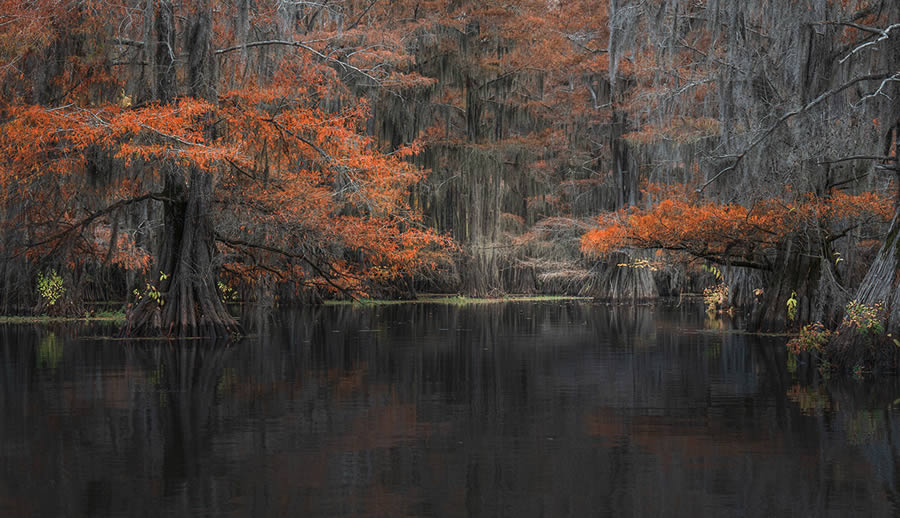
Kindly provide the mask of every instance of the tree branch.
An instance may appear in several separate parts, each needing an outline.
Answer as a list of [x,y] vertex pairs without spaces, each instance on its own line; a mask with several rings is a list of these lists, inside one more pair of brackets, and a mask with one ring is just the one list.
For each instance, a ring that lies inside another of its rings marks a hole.
[[312,148],[324,158],[327,162],[332,163],[336,161],[322,148],[308,139],[286,128],[280,124],[273,118],[262,119],[274,125],[278,130],[287,134],[306,144]]
[[832,164],[856,160],[897,161],[897,157],[889,156],[856,155],[854,155],[832,160],[824,160],[816,162],[817,165],[826,164]]
[[216,234],[216,240],[232,248],[236,249],[240,247],[262,250],[278,254],[286,257],[298,259],[304,262],[308,265],[330,285],[355,301],[358,300],[351,291],[335,283],[331,276],[311,260],[303,254],[299,254],[271,246],[262,244],[258,244],[238,239],[227,238],[218,234]]
[[353,29],[360,23],[363,18],[369,11],[377,2],[379,0],[372,0],[369,4],[363,11],[360,15],[351,25],[344,29],[345,31],[349,31]]
[[247,48],[276,45],[300,48],[309,52],[327,62],[333,63],[344,69],[353,71],[371,80],[377,84],[381,84],[381,80],[372,75],[368,72],[355,66],[351,65],[345,61],[326,55],[312,47],[307,42],[286,40],[266,40],[262,41],[250,42],[245,44],[216,50],[215,55],[221,55]]
[[[27,244],[24,249],[29,249],[62,239],[76,230],[80,230],[89,225],[98,218],[111,213],[126,206],[148,200],[167,201],[172,201],[172,199],[165,196],[161,193],[149,193],[132,198],[121,200],[91,214],[64,230],[38,241]],[[10,257],[16,257],[22,253],[18,252]]]
[[116,44],[125,46],[144,47],[145,43],[143,41],[135,40],[124,38],[113,38],[112,41]]
[[764,141],[779,128],[790,119],[813,108],[825,100],[847,89],[860,82],[864,81],[884,79],[891,77],[890,73],[881,73],[879,74],[870,74],[854,78],[842,84],[823,93],[805,105],[799,108],[787,113],[754,140],[741,153],[737,155],[736,160],[729,166],[721,170],[697,189],[697,192],[702,192],[711,184],[728,172],[736,169],[750,151],[751,151]]
[[883,94],[886,98],[891,99],[883,91],[885,87],[889,82],[896,81],[900,81],[900,70],[898,72],[889,77],[885,78],[878,87],[876,91],[863,97],[855,104],[858,105],[864,102],[869,99]]
[[[854,54],[867,47],[875,45],[884,40],[890,38],[890,32],[895,29],[900,28],[900,23],[893,24],[883,29],[872,27],[866,27],[867,30],[881,35],[876,39],[859,45],[853,49],[843,58],[838,61],[841,65]],[[857,28],[863,27],[862,25]]]
[[826,192],[832,189],[848,184],[867,178],[868,174],[864,174],[852,178],[830,184],[825,187]]

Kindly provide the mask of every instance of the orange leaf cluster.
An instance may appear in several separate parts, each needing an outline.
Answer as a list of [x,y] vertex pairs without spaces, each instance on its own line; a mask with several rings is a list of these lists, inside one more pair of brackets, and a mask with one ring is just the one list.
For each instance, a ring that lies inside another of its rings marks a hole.
[[722,204],[710,201],[692,201],[682,198],[666,198],[650,209],[633,209],[609,215],[601,219],[598,226],[584,234],[582,241],[582,251],[591,255],[600,256],[625,248],[658,249],[685,252],[692,256],[714,260],[718,262],[760,267],[764,266],[768,254],[784,243],[792,235],[802,230],[816,226],[823,228],[838,222],[869,221],[875,220],[886,221],[893,214],[893,201],[872,191],[859,194],[836,192],[829,196],[822,197],[806,194],[791,202],[767,200],[748,207],[736,204]]

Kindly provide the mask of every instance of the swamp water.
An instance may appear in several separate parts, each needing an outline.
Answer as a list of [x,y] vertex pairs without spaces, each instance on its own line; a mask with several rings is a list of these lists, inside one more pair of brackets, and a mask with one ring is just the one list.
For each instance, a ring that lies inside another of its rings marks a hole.
[[822,383],[807,365],[789,373],[783,338],[714,333],[699,306],[610,307],[586,302],[518,303],[455,305],[332,306],[279,313],[239,345],[219,349],[197,342],[128,342],[101,338],[115,331],[107,327],[0,325],[0,516],[578,516],[879,516],[897,514],[900,495],[899,381]]

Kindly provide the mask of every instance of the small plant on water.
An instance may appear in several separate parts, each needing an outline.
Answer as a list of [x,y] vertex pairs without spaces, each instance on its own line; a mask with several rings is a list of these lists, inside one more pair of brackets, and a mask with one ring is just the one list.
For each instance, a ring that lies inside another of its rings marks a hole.
[[827,329],[821,322],[814,322],[803,327],[798,336],[787,342],[786,346],[789,352],[788,361],[788,368],[792,373],[796,371],[797,361],[797,356],[802,353],[809,353],[818,359],[818,370],[824,379],[829,379],[833,366],[826,358],[824,354],[825,347],[833,333]]
[[797,309],[798,303],[796,291],[792,291],[790,298],[786,301],[787,311],[787,315],[788,319],[792,322],[796,319],[797,313]]
[[707,307],[707,312],[714,314],[724,309],[727,305],[729,291],[727,285],[723,283],[722,283],[706,288],[703,293],[704,302]]
[[787,347],[790,352],[796,355],[805,352],[822,353],[832,333],[820,322],[805,325],[798,336],[788,341]]
[[62,277],[58,275],[55,270],[51,270],[46,277],[40,272],[37,277],[38,281],[37,288],[40,296],[45,300],[48,306],[52,306],[64,295],[65,291]]
[[845,312],[844,319],[841,325],[857,330],[861,334],[865,336],[876,336],[881,335],[884,331],[885,310],[881,303],[877,303],[873,305],[866,305],[853,300],[845,307]]

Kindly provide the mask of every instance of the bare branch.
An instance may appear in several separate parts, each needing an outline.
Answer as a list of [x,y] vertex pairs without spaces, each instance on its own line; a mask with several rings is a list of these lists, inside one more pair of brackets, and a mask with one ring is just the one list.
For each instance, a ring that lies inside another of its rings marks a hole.
[[248,48],[264,46],[286,46],[300,48],[309,52],[319,58],[327,62],[332,63],[344,69],[355,72],[371,80],[377,84],[381,84],[381,79],[377,78],[367,71],[352,65],[343,60],[324,54],[320,51],[310,46],[308,42],[284,40],[267,40],[263,41],[258,41],[221,49],[215,51],[216,56]]
[[285,257],[299,259],[308,265],[330,285],[341,292],[350,297],[354,301],[358,300],[350,290],[335,283],[331,276],[326,273],[322,268],[303,254],[293,252],[267,245],[254,243],[247,241],[216,235],[216,240],[232,248],[249,248],[267,251],[281,255]]
[[[124,207],[147,200],[168,201],[172,201],[162,193],[148,193],[143,195],[132,198],[120,200],[108,206],[89,215],[78,222],[71,225],[64,230],[43,239],[27,244],[25,249],[29,249],[58,240],[63,239],[73,232],[82,230],[98,218],[111,213]],[[10,257],[16,257],[25,251],[23,251]]]
[[864,174],[848,179],[830,184],[825,187],[826,192],[832,189],[858,181],[863,179],[869,176],[868,174]]
[[874,27],[868,27],[864,29],[881,35],[876,39],[859,45],[853,49],[843,58],[838,61],[842,64],[854,54],[868,47],[876,45],[886,39],[890,38],[890,32],[895,29],[900,28],[900,22],[889,26],[883,29],[879,29]]
[[142,41],[125,38],[113,38],[112,41],[116,44],[126,46],[132,46],[142,48],[146,44]]
[[886,95],[883,91],[885,87],[889,82],[900,81],[900,70],[897,73],[883,80],[875,92],[866,95],[859,100],[855,105],[859,105],[869,99],[880,95],[884,95],[886,97],[890,100],[893,100]]
[[891,156],[882,156],[860,155],[854,155],[831,160],[823,160],[815,162],[819,165],[824,164],[832,164],[856,160],[896,161],[897,161],[897,157]]
[[360,23],[363,18],[369,11],[377,2],[379,0],[372,0],[369,4],[363,11],[357,19],[349,26],[344,30],[348,31],[353,29]]
[[725,174],[736,169],[746,156],[750,152],[769,137],[780,127],[790,119],[813,108],[825,100],[845,90],[858,83],[863,81],[883,79],[890,77],[890,74],[883,73],[879,74],[870,74],[854,78],[842,84],[823,93],[802,107],[787,113],[754,140],[741,153],[737,155],[736,160],[729,166],[721,170],[697,189],[697,192],[702,192],[712,183]]

